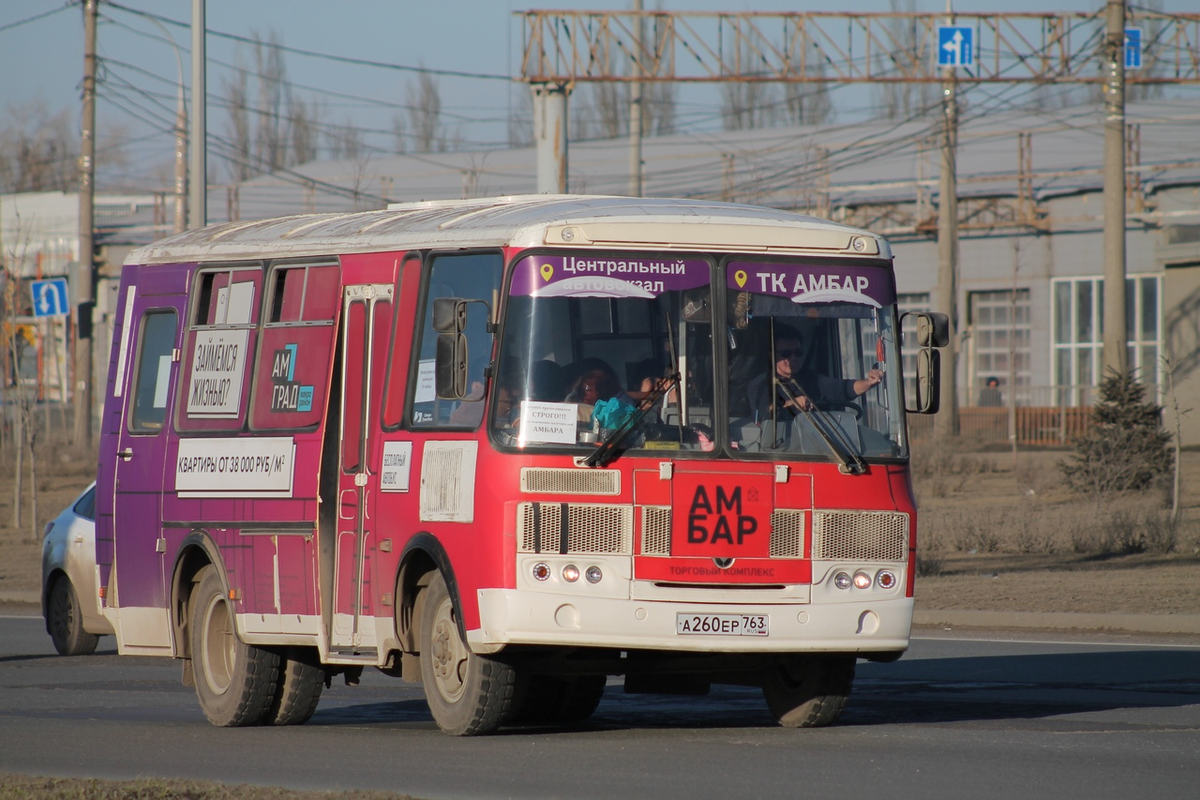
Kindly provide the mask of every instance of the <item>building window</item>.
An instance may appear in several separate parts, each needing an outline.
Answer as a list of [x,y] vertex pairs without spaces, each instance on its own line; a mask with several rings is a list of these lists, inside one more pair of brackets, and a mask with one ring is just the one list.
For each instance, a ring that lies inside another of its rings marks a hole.
[[973,292],[968,296],[970,314],[969,365],[968,385],[972,388],[965,405],[1008,405],[1011,391],[1017,405],[1030,405],[1030,347],[1031,337],[1029,289]]
[[[1058,404],[1063,405],[1090,405],[1094,399],[1094,389],[1103,377],[1103,278],[1060,278],[1052,281],[1053,296],[1052,313],[1054,382]],[[1126,278],[1126,309],[1127,363],[1141,381],[1154,385],[1159,384],[1159,369],[1161,304],[1160,277],[1143,275]]]

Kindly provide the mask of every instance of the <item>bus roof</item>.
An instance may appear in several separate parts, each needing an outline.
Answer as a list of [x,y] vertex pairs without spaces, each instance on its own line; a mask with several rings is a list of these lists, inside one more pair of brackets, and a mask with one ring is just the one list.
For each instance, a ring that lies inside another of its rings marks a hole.
[[394,204],[385,209],[364,212],[314,214],[220,224],[171,236],[131,252],[127,264],[162,264],[331,255],[445,247],[529,247],[540,246],[661,250],[695,250],[803,255],[892,257],[886,239],[859,229],[783,210],[711,201],[576,195],[526,195],[462,200]]

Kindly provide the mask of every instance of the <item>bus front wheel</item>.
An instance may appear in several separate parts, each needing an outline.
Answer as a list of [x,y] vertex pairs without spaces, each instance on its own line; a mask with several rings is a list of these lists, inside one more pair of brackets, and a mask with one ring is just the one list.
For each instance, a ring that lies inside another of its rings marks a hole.
[[443,731],[452,735],[474,735],[487,733],[497,728],[508,712],[513,700],[516,671],[510,666],[471,652],[460,635],[456,610],[443,577],[439,572],[427,589],[422,612],[420,662],[425,695],[434,720]]
[[830,725],[839,717],[849,697],[855,673],[855,658],[851,656],[812,655],[783,658],[768,668],[763,680],[763,692],[769,708],[781,725],[789,728],[820,727]]
[[208,565],[199,574],[191,599],[191,657],[196,691],[202,711],[212,724],[221,727],[236,727],[261,724],[271,709],[279,680],[280,659],[276,653],[244,643],[237,635],[232,611],[219,575],[214,567]]

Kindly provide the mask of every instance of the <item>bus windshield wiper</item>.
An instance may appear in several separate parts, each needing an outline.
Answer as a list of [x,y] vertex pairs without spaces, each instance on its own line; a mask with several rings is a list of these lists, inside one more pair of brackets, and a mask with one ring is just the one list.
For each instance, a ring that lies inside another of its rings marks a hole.
[[[795,408],[806,414],[819,434],[827,444],[831,451],[841,464],[843,474],[860,475],[867,473],[867,465],[856,451],[837,424],[806,394],[800,386],[793,381],[784,382],[776,379],[776,383]],[[799,397],[806,401],[807,408],[801,408]],[[792,435],[798,435],[795,430]]]
[[620,444],[640,423],[650,409],[679,382],[680,373],[676,372],[665,380],[658,383],[639,403],[636,411],[617,427],[583,462],[586,466],[604,466],[615,458]]

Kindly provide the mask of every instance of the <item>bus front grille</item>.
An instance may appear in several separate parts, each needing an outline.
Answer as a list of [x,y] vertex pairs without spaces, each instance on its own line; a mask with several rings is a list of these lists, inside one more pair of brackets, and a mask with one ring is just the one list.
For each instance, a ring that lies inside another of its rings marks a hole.
[[[799,558],[803,556],[805,529],[805,510],[779,510],[772,513],[769,549],[769,555],[773,558]],[[640,553],[644,555],[670,556],[671,526],[672,517],[670,508],[665,506],[643,506],[642,511],[642,532]]]
[[520,470],[520,489],[522,493],[538,493],[580,495],[619,495],[621,472],[614,470],[592,470],[534,467],[525,467]]
[[522,503],[517,506],[517,527],[520,552],[619,554],[632,554],[632,507],[623,505],[598,505],[555,503]]
[[840,560],[905,561],[908,553],[909,519],[907,514],[895,512],[839,511],[813,511],[813,541],[812,556],[814,560]]

